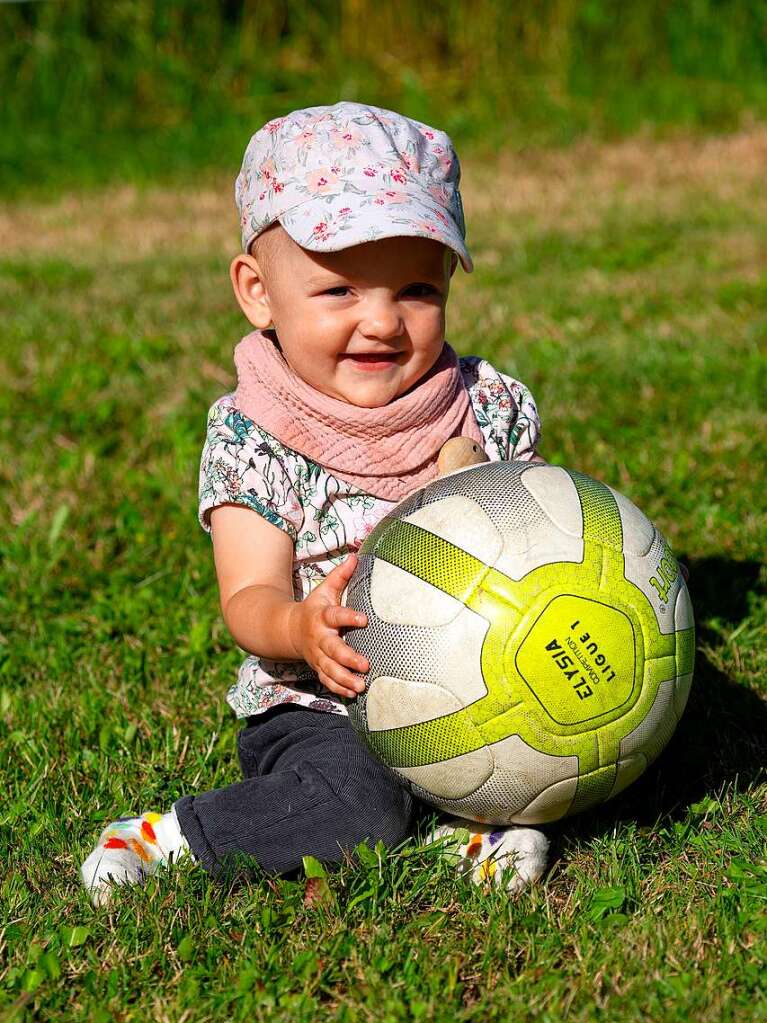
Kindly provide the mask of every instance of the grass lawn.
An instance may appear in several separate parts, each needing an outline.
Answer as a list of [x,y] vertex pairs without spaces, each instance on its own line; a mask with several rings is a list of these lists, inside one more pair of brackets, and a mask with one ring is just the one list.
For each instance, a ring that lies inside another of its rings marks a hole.
[[241,658],[220,619],[209,540],[196,524],[196,474],[208,405],[233,385],[231,352],[244,330],[225,275],[237,241],[230,180],[205,180],[197,193],[118,188],[56,200],[0,206],[0,420],[0,654],[2,874],[0,878],[0,1013],[11,1019],[206,1021],[210,1020],[767,1020],[767,811],[764,766],[767,755],[766,544],[767,128],[725,138],[595,145],[465,164],[465,200],[477,273],[457,277],[449,313],[449,336],[460,351],[484,354],[531,385],[543,415],[546,457],[596,475],[621,489],[655,519],[688,563],[699,628],[696,678],[685,718],[661,760],[615,803],[551,829],[554,859],[544,882],[515,901],[467,886],[417,844],[387,857],[370,853],[330,879],[331,898],[319,906],[304,906],[305,879],[258,881],[232,889],[217,887],[190,863],[115,898],[112,909],[94,912],[79,885],[78,868],[104,822],[119,814],[169,807],[177,796],[235,780],[235,723],[223,699]]

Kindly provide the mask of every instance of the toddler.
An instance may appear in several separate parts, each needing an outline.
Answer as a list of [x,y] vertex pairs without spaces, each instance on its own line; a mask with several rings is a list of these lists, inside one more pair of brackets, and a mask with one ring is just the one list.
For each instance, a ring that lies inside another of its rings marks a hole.
[[[362,841],[395,846],[407,837],[415,810],[409,791],[371,755],[350,727],[344,701],[363,691],[367,661],[343,641],[344,629],[365,627],[365,616],[341,605],[342,594],[354,570],[358,548],[375,525],[407,494],[436,476],[438,451],[449,438],[464,435],[479,443],[491,460],[533,458],[539,433],[538,414],[528,389],[477,357],[459,358],[445,340],[445,311],[451,277],[459,261],[470,272],[459,186],[460,166],[448,135],[389,111],[346,102],[301,110],[268,123],[250,139],[236,187],[244,250],[231,264],[231,279],[240,308],[254,329],[236,348],[237,389],[212,404],[200,470],[199,519],[212,540],[223,617],[234,639],[248,654],[227,699],[245,725],[237,738],[243,781],[178,801],[169,812],[119,819],[108,826],[82,867],[82,878],[95,904],[107,902],[115,884],[134,882],[188,853],[215,877],[246,856],[272,874],[296,870],[307,853],[332,864]],[[545,868],[547,841],[538,830],[495,828],[453,819],[436,828],[435,838],[458,834],[461,870],[520,890]]]

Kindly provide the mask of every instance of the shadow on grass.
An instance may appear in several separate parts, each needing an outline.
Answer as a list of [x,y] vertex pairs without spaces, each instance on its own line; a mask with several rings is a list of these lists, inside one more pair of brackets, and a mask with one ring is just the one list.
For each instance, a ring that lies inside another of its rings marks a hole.
[[[587,839],[611,830],[618,822],[634,821],[642,827],[685,818],[690,806],[734,783],[741,792],[764,778],[767,761],[767,701],[749,688],[734,682],[714,666],[699,648],[688,706],[667,749],[639,780],[617,798],[594,811],[561,823],[557,829],[556,843],[574,838]],[[748,614],[748,593],[763,593],[759,562],[741,562],[715,557],[702,559],[685,559],[690,569],[690,590],[698,623],[698,645],[715,645],[722,639],[704,623],[714,620],[734,627]]]

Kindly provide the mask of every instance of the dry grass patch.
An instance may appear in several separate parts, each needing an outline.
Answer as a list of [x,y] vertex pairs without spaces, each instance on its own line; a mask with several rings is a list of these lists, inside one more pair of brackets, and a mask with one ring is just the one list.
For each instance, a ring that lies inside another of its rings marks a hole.
[[585,141],[568,149],[503,154],[496,167],[469,163],[466,170],[466,204],[469,211],[495,225],[497,216],[505,220],[528,219],[538,227],[577,232],[600,221],[607,211],[620,207],[649,207],[656,216],[671,214],[696,191],[720,202],[738,202],[750,194],[763,211],[767,206],[767,196],[763,187],[767,155],[767,127],[760,125],[732,135],[705,138],[681,137],[663,141],[636,138],[608,145]]
[[[580,231],[600,221],[610,210],[645,206],[657,216],[671,215],[694,194],[721,202],[742,202],[746,197],[763,211],[767,210],[764,176],[767,165],[767,126],[757,125],[735,134],[712,138],[682,137],[661,141],[639,138],[606,145],[585,141],[571,148],[503,154],[498,160],[484,161],[469,157],[464,164],[464,189],[471,234],[485,225],[504,236],[518,231],[520,221],[539,230]],[[47,255],[79,263],[101,257],[113,262],[127,262],[165,252],[232,254],[238,249],[236,214],[233,199],[234,167],[231,175],[210,178],[198,185],[144,189],[122,185],[84,194],[67,195],[51,203],[29,202],[0,204],[0,256]],[[501,254],[490,247],[479,256],[486,266],[498,261]]]

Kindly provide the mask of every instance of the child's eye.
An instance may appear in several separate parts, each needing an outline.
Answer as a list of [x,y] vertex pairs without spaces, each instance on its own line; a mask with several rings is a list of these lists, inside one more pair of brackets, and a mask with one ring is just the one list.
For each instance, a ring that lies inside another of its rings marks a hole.
[[336,286],[325,291],[324,294],[331,296],[336,296],[343,297],[348,293],[349,289],[347,286]]
[[438,295],[441,293],[432,285],[424,283],[415,283],[410,285],[405,289],[404,294],[416,297],[428,297]]

